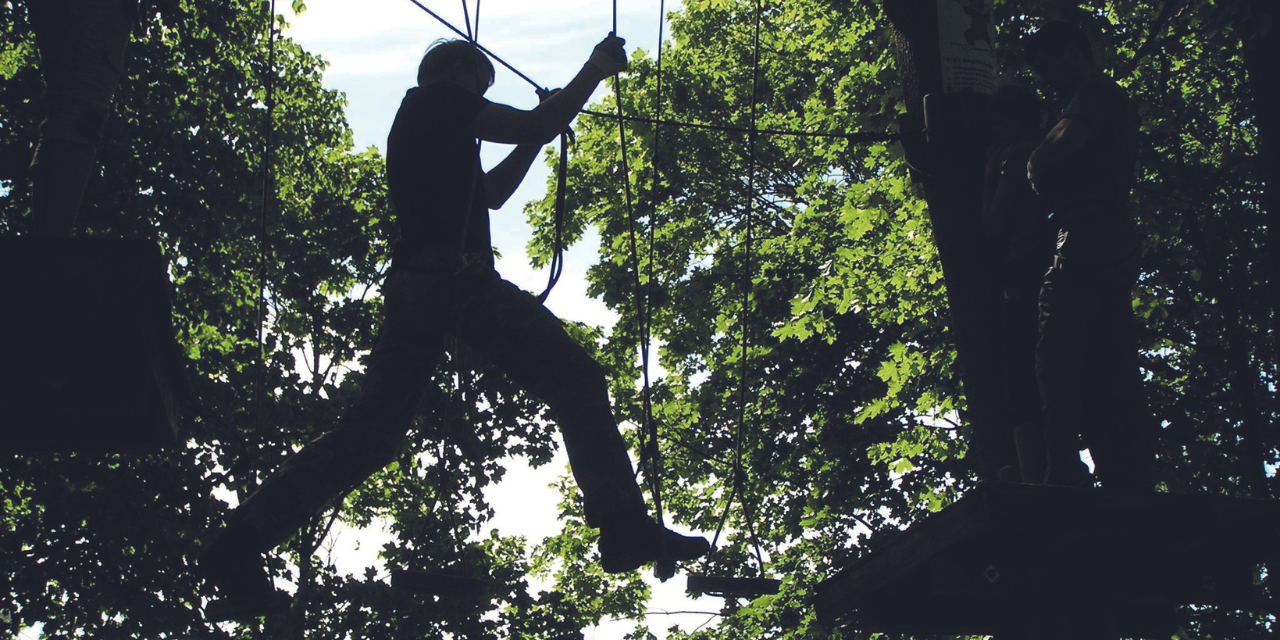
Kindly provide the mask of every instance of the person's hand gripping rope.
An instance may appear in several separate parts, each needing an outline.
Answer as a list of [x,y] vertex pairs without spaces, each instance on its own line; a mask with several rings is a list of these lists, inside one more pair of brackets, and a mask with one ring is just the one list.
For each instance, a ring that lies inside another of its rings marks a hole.
[[597,68],[606,76],[612,76],[627,70],[628,66],[628,59],[624,48],[625,39],[618,37],[612,32],[594,48],[588,62]]

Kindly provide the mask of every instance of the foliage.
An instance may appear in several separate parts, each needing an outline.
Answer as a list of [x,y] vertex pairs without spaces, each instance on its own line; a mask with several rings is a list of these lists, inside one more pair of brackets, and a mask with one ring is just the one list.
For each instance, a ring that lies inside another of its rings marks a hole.
[[[393,235],[382,160],[375,149],[355,150],[343,114],[344,96],[320,86],[324,63],[284,37],[277,41],[273,68],[268,68],[267,2],[202,3],[173,1],[148,2],[107,125],[79,221],[82,234],[153,238],[170,259],[175,323],[192,366],[189,377],[194,393],[181,427],[186,443],[155,456],[35,455],[7,459],[0,470],[0,492],[5,502],[3,541],[5,632],[39,624],[47,637],[389,637],[400,633],[439,634],[443,628],[459,633],[536,637],[581,628],[609,607],[579,606],[529,586],[523,542],[500,536],[470,542],[465,549],[473,568],[491,572],[496,581],[487,604],[506,611],[496,619],[475,620],[470,611],[393,595],[384,575],[338,576],[320,545],[335,515],[355,527],[389,515],[396,538],[384,551],[388,567],[445,568],[458,563],[453,522],[463,540],[491,516],[480,491],[502,476],[501,453],[525,454],[539,464],[550,459],[555,445],[538,406],[477,363],[471,394],[492,409],[472,416],[493,459],[482,465],[442,461],[439,423],[455,404],[447,375],[424,403],[420,436],[398,461],[330,513],[323,513],[272,557],[272,570],[297,587],[295,613],[269,627],[203,624],[199,609],[211,592],[193,575],[194,558],[226,516],[229,496],[243,497],[288,455],[330,426],[360,390],[359,356],[371,348],[380,312],[379,285]],[[0,4],[0,80],[0,231],[23,234],[30,225],[27,169],[42,112],[41,80],[24,5]],[[270,135],[272,184],[263,207],[263,158]],[[258,293],[262,283],[266,319],[259,352]]]
[[[725,512],[727,537],[705,570],[738,576],[762,570],[784,579],[783,594],[741,607],[729,602],[719,629],[699,631],[697,637],[805,637],[821,635],[803,604],[813,585],[849,559],[874,550],[905,525],[950,503],[973,479],[964,455],[965,403],[947,334],[944,289],[921,192],[910,180],[896,145],[827,138],[760,134],[753,147],[745,134],[636,123],[625,126],[634,212],[623,202],[618,126],[612,120],[584,117],[571,169],[572,237],[589,223],[599,228],[601,260],[591,272],[593,291],[622,315],[607,344],[619,410],[636,424],[642,420],[634,357],[648,315],[663,374],[654,391],[655,419],[662,434],[664,501],[676,518],[694,529],[715,530]],[[1048,98],[1050,93],[1019,67],[1018,40],[1047,16],[1083,19],[1103,44],[1101,62],[1127,86],[1143,115],[1140,183],[1133,200],[1147,242],[1137,303],[1148,392],[1162,427],[1159,475],[1161,490],[1275,496],[1276,417],[1273,301],[1266,289],[1279,274],[1267,271],[1268,213],[1262,208],[1254,96],[1245,83],[1241,41],[1257,35],[1247,3],[1157,2],[1005,2],[996,2],[1002,82],[1030,81]],[[619,94],[628,115],[749,128],[754,104],[759,129],[846,133],[887,131],[901,107],[888,24],[875,3],[704,1],[690,1],[672,19],[672,39],[662,51],[661,93],[655,56],[637,56]],[[761,28],[759,86],[752,101],[752,43],[758,7]],[[528,208],[532,223],[548,228],[550,196]],[[1213,634],[1213,617],[1187,612],[1187,628]],[[639,224],[639,259],[632,257],[627,218]],[[638,303],[633,280],[638,268],[650,308]],[[530,246],[534,256],[546,256],[545,230]],[[594,110],[614,113],[614,95]]]

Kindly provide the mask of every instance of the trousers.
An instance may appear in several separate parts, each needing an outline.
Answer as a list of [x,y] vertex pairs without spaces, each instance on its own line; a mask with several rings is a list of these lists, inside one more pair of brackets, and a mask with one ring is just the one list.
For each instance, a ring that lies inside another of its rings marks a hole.
[[1078,456],[1081,440],[1089,448],[1101,486],[1122,491],[1148,491],[1152,488],[1155,430],[1146,405],[1139,368],[1131,290],[1134,278],[1130,268],[1084,262],[1074,263],[1059,257],[1045,277],[1039,300],[1039,336],[1036,348],[1036,373],[1046,425],[1045,436],[1050,461]]
[[560,429],[576,483],[583,497],[587,522],[593,526],[615,514],[646,510],[643,497],[636,483],[627,448],[612,414],[604,369],[564,329],[560,321],[534,297],[490,271],[467,277],[400,270],[389,275],[384,285],[385,319],[375,347],[367,359],[362,394],[337,425],[291,457],[232,513],[228,527],[246,527],[266,551],[284,541],[330,501],[344,494],[388,463],[402,450],[410,424],[451,334],[498,367],[517,384],[549,406]]

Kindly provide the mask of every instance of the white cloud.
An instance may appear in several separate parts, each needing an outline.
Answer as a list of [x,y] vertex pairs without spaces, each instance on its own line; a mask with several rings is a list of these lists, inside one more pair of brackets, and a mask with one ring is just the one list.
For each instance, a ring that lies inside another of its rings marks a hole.
[[[350,10],[354,4],[347,0],[307,0],[307,10],[297,17],[290,12],[290,35],[301,40],[325,40],[348,41],[407,34],[420,34],[425,30],[447,29],[438,25],[437,21],[409,0],[363,0],[358,11]],[[490,0],[481,3],[480,32],[482,41],[491,26],[502,23],[529,25],[534,28],[563,22],[567,18],[578,20],[589,16],[596,18],[607,32],[611,4],[597,0],[540,0],[534,3],[523,0]],[[422,0],[424,5],[461,30],[467,30],[461,3]],[[473,13],[475,4],[469,1],[468,8]]]
[[351,54],[339,55],[328,61],[329,65],[325,72],[327,77],[385,75],[394,76],[397,81],[414,77],[416,67],[423,52],[417,47],[403,47]]

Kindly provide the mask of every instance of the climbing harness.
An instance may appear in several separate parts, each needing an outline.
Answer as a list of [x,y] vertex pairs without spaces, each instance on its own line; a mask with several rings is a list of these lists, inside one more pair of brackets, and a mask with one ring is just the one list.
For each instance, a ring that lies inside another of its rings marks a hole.
[[559,155],[557,171],[557,183],[554,208],[554,228],[552,257],[548,269],[549,273],[547,285],[543,292],[537,296],[539,302],[544,303],[559,280],[563,271],[564,259],[563,229],[565,224],[568,156],[569,145],[573,140],[573,131],[568,129],[560,135]]

